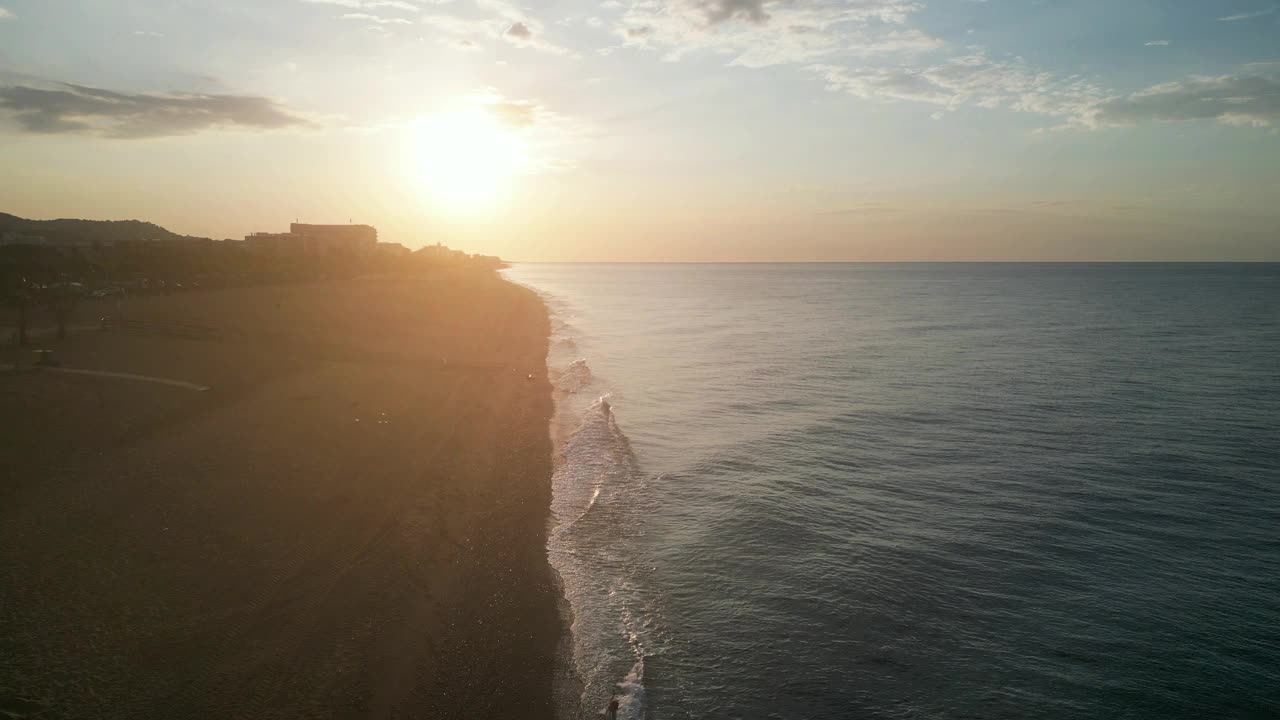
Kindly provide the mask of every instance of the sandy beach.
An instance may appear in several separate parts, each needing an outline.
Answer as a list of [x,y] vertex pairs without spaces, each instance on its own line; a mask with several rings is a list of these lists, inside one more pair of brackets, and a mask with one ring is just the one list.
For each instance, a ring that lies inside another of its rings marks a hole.
[[[127,378],[33,370],[0,372],[0,483],[0,709],[21,717],[208,718],[552,716],[552,673],[560,630],[545,541],[549,504],[551,391],[546,376],[547,316],[535,294],[482,271],[442,271],[433,275],[255,287],[142,298],[81,309],[80,319],[105,312],[134,322],[134,328],[79,332],[54,346],[64,367],[170,379],[208,390]],[[179,325],[200,328],[189,338],[171,331]]]

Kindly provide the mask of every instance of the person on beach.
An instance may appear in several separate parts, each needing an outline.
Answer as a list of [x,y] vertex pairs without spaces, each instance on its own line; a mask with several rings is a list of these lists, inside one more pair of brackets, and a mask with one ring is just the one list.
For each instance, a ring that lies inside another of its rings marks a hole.
[[619,707],[619,703],[616,697],[610,700],[606,714],[606,720],[617,720],[617,714]]

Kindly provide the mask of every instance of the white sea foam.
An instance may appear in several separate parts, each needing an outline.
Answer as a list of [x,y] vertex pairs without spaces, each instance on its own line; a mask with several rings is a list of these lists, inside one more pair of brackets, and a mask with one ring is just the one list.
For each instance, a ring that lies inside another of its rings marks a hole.
[[[553,479],[553,524],[547,545],[550,559],[558,574],[571,613],[572,681],[578,699],[559,709],[561,718],[600,717],[611,698],[619,700],[619,718],[642,718],[645,714],[644,658],[651,650],[647,645],[655,635],[652,603],[646,600],[644,574],[653,567],[641,557],[634,539],[637,513],[643,513],[645,482],[625,434],[618,425],[606,383],[595,376],[584,357],[567,362],[563,352],[577,346],[573,326],[553,315],[556,340],[550,349],[549,366],[562,368],[553,374],[557,391],[557,464]],[[547,302],[553,313],[569,311],[562,302]]]
[[559,373],[556,382],[557,389],[561,392],[572,394],[577,393],[589,387],[593,380],[593,374],[585,359],[578,359],[569,364],[564,370]]

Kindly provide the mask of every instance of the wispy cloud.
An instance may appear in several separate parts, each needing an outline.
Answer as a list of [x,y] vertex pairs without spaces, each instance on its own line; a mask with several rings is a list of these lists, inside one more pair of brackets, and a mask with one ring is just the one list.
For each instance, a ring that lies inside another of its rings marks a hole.
[[1001,108],[1068,119],[1078,117],[1093,103],[1106,97],[1106,93],[1095,83],[1080,76],[1058,77],[1035,68],[1021,60],[995,60],[980,51],[921,67],[897,66],[867,66],[849,67],[826,64],[810,65],[809,69],[824,79],[829,90],[847,93],[860,98],[885,102],[916,102],[942,106],[952,110],[968,105],[989,109]]
[[[403,0],[300,0],[304,3],[313,4],[331,5],[351,9],[364,9],[368,10],[385,9],[399,10],[407,12],[418,12],[422,9],[421,5]],[[427,4],[439,4],[434,1]]]
[[807,0],[803,2],[783,2],[779,0],[639,0],[617,21],[614,31],[625,46],[664,50],[664,60],[676,61],[690,54],[704,51],[729,57],[729,65],[756,67],[807,62],[830,55],[843,54],[859,56],[930,51],[941,47],[943,42],[915,28],[906,27],[907,19],[923,6],[909,0],[862,0],[853,3],[834,0]]
[[448,36],[449,44],[460,49],[477,49],[479,40],[501,40],[516,47],[532,49],[551,54],[577,58],[578,54],[569,48],[548,39],[545,27],[539,20],[513,5],[500,0],[475,0],[476,7],[484,13],[484,17],[461,17],[455,14],[434,13],[423,15],[419,21]]
[[[875,102],[911,102],[934,106],[930,113],[936,120],[963,106],[1041,115],[1056,120],[1056,127],[1099,128],[1140,123],[1203,119],[1238,125],[1268,126],[1277,122],[1280,93],[1271,74],[1240,69],[1240,75],[1190,78],[1123,96],[1097,78],[1057,72],[1030,64],[1020,57],[997,58],[974,46],[939,57],[948,45],[914,26],[913,20],[924,6],[912,0],[636,0],[617,20],[612,31],[623,47],[660,50],[665,61],[678,61],[691,53],[705,52],[726,57],[729,65],[756,67],[796,64],[823,79],[830,90]],[[1235,20],[1272,14],[1273,9],[1221,19]],[[1166,38],[1144,42],[1146,47],[1168,47],[1173,43]]]
[[1218,22],[1233,22],[1257,18],[1271,15],[1280,10],[1280,6],[1274,6],[1263,10],[1252,12],[1232,15],[1218,18]]
[[1091,125],[1100,126],[1131,125],[1148,121],[1167,122],[1211,120],[1238,126],[1268,127],[1280,121],[1280,75],[1245,74],[1247,75],[1195,76],[1182,81],[1161,84],[1131,95],[1107,99],[1088,109],[1084,116]]
[[409,12],[415,12],[421,10],[418,6],[403,0],[365,0],[363,7],[372,9],[381,8],[397,9]]
[[402,18],[389,18],[368,13],[359,12],[355,13],[346,13],[341,16],[344,19],[365,21],[381,25],[394,24],[412,24],[412,21]]
[[6,111],[24,131],[35,133],[93,134],[113,138],[143,138],[190,134],[219,127],[237,126],[259,129],[274,129],[308,124],[304,120],[287,112],[275,102],[265,97],[203,94],[131,94],[66,83],[52,89],[23,86],[0,87],[0,110]]
[[6,8],[0,6],[0,21],[11,19],[16,17],[14,13]]
[[827,82],[828,89],[864,99],[885,102],[914,102],[954,109],[964,106],[1032,113],[1059,119],[1062,126],[1095,129],[1136,125],[1145,123],[1209,120],[1236,126],[1267,127],[1280,123],[1280,75],[1260,72],[1210,77],[1194,76],[1181,81],[1156,85],[1124,96],[1109,92],[1096,82],[1079,76],[1058,77],[1031,67],[1022,61],[998,61],[978,53],[925,67],[848,67],[825,64],[808,66]]

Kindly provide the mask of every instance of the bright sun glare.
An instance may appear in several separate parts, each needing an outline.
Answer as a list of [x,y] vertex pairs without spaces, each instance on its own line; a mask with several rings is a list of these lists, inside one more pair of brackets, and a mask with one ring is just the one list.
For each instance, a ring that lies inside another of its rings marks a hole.
[[432,201],[448,211],[470,212],[492,207],[508,187],[513,177],[522,171],[527,160],[524,142],[517,132],[504,126],[492,113],[481,107],[438,114],[424,119],[415,127],[412,171]]

